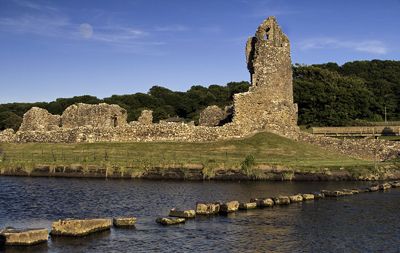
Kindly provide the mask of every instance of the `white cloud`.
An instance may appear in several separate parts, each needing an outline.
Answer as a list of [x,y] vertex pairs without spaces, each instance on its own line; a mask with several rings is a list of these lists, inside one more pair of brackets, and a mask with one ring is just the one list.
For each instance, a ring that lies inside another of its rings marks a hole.
[[385,54],[389,51],[386,46],[382,41],[376,40],[364,40],[360,41],[342,40],[337,39],[333,38],[328,38],[318,38],[308,39],[303,41],[298,44],[302,50],[319,49],[348,49],[356,51],[369,53],[372,54]]
[[93,33],[93,28],[90,24],[86,23],[84,23],[79,26],[79,31],[82,37],[86,39],[88,39],[92,37]]

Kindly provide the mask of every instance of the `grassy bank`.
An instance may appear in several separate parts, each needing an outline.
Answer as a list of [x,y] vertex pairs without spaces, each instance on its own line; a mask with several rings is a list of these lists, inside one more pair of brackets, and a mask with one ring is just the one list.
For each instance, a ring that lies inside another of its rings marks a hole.
[[308,171],[318,171],[328,168],[334,171],[344,166],[347,170],[368,169],[375,168],[373,162],[351,158],[337,153],[330,152],[306,143],[297,142],[269,133],[260,133],[246,139],[214,142],[210,143],[178,143],[174,142],[142,143],[93,143],[59,144],[30,143],[26,144],[0,144],[1,154],[0,168],[4,169],[20,167],[28,170],[39,165],[68,165],[79,164],[84,166],[92,165],[106,167],[135,168],[135,170],[172,165],[201,164],[206,168],[211,170],[216,168],[237,169],[247,170],[258,165],[277,165],[287,168]]

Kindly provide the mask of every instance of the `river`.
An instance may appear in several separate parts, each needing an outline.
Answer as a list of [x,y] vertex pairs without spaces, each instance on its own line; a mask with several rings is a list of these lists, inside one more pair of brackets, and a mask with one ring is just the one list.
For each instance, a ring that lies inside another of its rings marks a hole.
[[4,248],[0,251],[11,252],[246,252],[400,252],[400,189],[391,189],[387,192],[366,193],[336,199],[330,198],[293,204],[286,206],[239,212],[225,216],[202,217],[187,221],[184,225],[165,227],[155,223],[156,217],[167,215],[170,208],[176,207],[194,209],[196,201],[225,201],[232,200],[247,201],[253,197],[264,197],[285,194],[305,193],[325,189],[330,190],[359,187],[370,184],[365,182],[220,182],[216,181],[204,182],[134,180],[113,180],[57,178],[0,177],[0,227],[11,226],[19,228],[30,227],[51,227],[51,222],[60,218],[93,218],[100,217],[133,216],[139,218],[135,229],[113,229],[81,238],[51,238],[48,243],[27,248]]

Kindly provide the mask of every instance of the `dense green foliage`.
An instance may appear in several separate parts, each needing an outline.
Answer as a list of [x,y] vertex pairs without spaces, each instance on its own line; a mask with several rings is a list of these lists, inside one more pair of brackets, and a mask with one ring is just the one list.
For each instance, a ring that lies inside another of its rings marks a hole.
[[400,61],[386,61],[374,60],[372,61],[360,61],[350,62],[340,66],[335,63],[331,63],[308,66],[302,66],[296,65],[294,68],[294,92],[295,100],[299,106],[299,124],[304,125],[313,125],[336,126],[358,124],[363,124],[363,121],[383,121],[386,107],[387,120],[395,121],[400,119]]
[[[293,69],[294,85],[294,98],[299,107],[299,124],[313,126],[337,126],[363,123],[365,121],[383,121],[386,107],[388,121],[400,120],[400,61],[386,61],[374,60],[350,62],[340,66],[335,63],[331,63],[307,66],[295,65]],[[79,96],[71,98],[60,98],[52,102],[30,103],[13,103],[0,105],[0,130],[7,128],[19,129],[23,114],[33,106],[44,108],[53,114],[61,114],[68,106],[79,102],[93,104],[103,102],[117,104],[128,110],[128,121],[136,120],[144,108],[152,109],[155,121],[177,116],[189,120],[198,120],[200,111],[209,105],[216,105],[223,107],[232,104],[233,94],[247,91],[249,87],[249,82],[231,82],[224,86],[212,85],[208,87],[198,86],[192,86],[187,92],[177,92],[158,86],[152,87],[147,94],[140,93],[125,95],[115,95],[102,99],[91,96]]]

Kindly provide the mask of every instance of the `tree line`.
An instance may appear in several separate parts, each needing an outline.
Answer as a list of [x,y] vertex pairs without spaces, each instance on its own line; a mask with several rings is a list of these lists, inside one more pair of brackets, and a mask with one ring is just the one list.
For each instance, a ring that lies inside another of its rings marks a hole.
[[[371,61],[358,61],[345,63],[341,66],[335,63],[308,65],[293,65],[294,99],[299,108],[299,114],[298,121],[299,125],[314,126],[339,126],[363,124],[365,122],[384,120],[385,110],[388,120],[400,120],[400,61],[389,61],[373,60]],[[136,120],[143,109],[152,109],[155,122],[164,119],[172,117],[179,117],[189,121],[198,121],[200,112],[209,105],[217,105],[222,108],[232,104],[232,99],[234,94],[247,91],[250,85],[247,81],[231,82],[224,85],[212,85],[205,87],[197,85],[184,92],[174,91],[158,86],[153,86],[148,93],[139,93],[123,95],[115,95],[102,99],[87,95],[68,98],[59,98],[51,102],[23,103],[16,103],[0,104],[0,130],[11,128],[17,130],[22,121],[23,114],[34,106],[43,108],[54,114],[61,114],[69,106],[76,103],[84,103],[93,104],[102,103],[117,104],[126,109],[128,113],[128,121]]]

